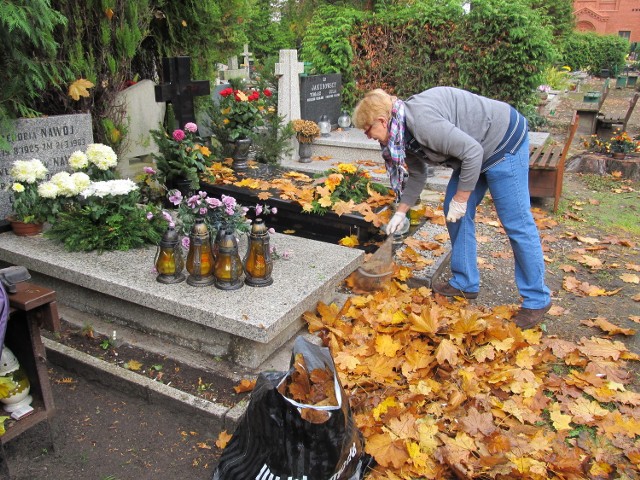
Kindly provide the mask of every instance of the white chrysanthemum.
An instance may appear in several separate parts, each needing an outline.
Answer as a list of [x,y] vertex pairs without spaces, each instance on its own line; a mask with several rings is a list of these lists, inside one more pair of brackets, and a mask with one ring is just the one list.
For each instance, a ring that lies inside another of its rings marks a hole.
[[66,197],[77,195],[77,192],[75,184],[71,178],[71,176],[67,171],[59,172],[52,177],[50,181],[58,187],[59,191],[59,195]]
[[116,196],[119,195],[126,195],[138,188],[134,181],[127,179],[125,180],[112,180],[108,181],[92,182],[90,186],[80,194],[84,197],[95,197],[102,198],[108,195]]
[[18,160],[13,163],[10,173],[14,180],[31,184],[36,182],[37,180],[45,178],[47,170],[40,160],[33,159],[31,160]]
[[111,147],[103,144],[91,144],[87,146],[86,155],[89,162],[95,165],[99,169],[105,171],[113,167],[117,166],[117,156]]
[[59,191],[59,187],[55,184],[52,181],[42,183],[38,187],[38,193],[40,197],[50,199],[54,199],[58,197]]
[[24,192],[25,188],[21,183],[20,183],[17,182],[12,185],[12,191],[17,193],[21,193]]
[[91,183],[90,176],[83,172],[75,172],[70,177],[75,186],[75,190],[76,194],[81,192],[87,188],[88,188]]
[[69,158],[68,162],[71,168],[75,171],[83,169],[87,167],[89,162],[87,156],[84,152],[78,150],[78,151],[73,152]]

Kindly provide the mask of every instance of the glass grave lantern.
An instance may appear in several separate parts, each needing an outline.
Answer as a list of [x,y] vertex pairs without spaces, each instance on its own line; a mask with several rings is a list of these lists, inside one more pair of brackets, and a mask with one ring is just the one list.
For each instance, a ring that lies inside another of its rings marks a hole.
[[338,118],[338,126],[344,130],[348,130],[351,126],[351,121],[352,123],[351,117],[348,113],[347,111],[343,110]]
[[212,250],[210,236],[208,229],[204,222],[204,218],[197,218],[193,226],[189,235],[190,242],[188,254],[187,255],[186,268],[189,274],[187,281],[188,284],[194,286],[207,286],[212,285],[215,281],[213,273],[214,260]]
[[179,237],[173,225],[169,225],[160,242],[156,253],[155,262],[156,269],[158,273],[156,280],[161,283],[168,284],[172,284],[179,283],[185,280],[185,276],[182,272],[184,268],[184,260],[182,254],[182,249]]
[[270,237],[264,221],[260,218],[256,218],[252,226],[249,236],[248,247],[244,262],[245,283],[250,286],[261,287],[273,284],[273,279],[271,275],[273,267],[273,262],[269,245]]
[[216,241],[217,256],[216,257],[214,270],[215,286],[220,289],[225,290],[234,290],[242,287],[243,283],[242,275],[243,273],[243,264],[238,252],[238,243],[232,230],[226,230]]
[[326,137],[330,136],[331,128],[332,128],[331,123],[327,115],[323,114],[320,118],[318,124],[320,131],[321,136]]

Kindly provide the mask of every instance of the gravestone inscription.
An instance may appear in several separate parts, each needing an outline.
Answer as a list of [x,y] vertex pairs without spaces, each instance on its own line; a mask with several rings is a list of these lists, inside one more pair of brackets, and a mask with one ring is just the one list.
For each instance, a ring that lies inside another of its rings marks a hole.
[[301,118],[307,120],[318,122],[322,115],[327,115],[332,125],[336,126],[338,118],[341,112],[341,99],[342,83],[341,74],[328,74],[326,75],[320,75],[304,76],[300,77],[300,98]]
[[93,143],[92,123],[90,114],[74,114],[37,118],[19,119],[14,121],[14,132],[4,135],[11,146],[9,151],[0,151],[0,221],[12,212],[12,195],[10,189],[13,182],[10,173],[13,162],[17,160],[23,160],[40,159],[47,168],[49,176],[67,169],[69,155],[78,150],[85,151],[88,145]]

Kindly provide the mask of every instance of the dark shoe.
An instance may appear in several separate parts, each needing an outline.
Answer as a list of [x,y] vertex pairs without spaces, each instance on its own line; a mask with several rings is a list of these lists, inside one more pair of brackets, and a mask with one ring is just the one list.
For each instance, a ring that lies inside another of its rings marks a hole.
[[444,296],[451,297],[461,297],[467,299],[476,299],[478,296],[478,292],[465,292],[460,290],[453,287],[447,282],[445,283],[439,282],[432,285],[432,290],[437,293]]
[[522,330],[531,328],[535,326],[541,322],[545,314],[551,307],[551,301],[547,306],[539,309],[535,309],[521,308],[519,312],[513,318],[513,320]]

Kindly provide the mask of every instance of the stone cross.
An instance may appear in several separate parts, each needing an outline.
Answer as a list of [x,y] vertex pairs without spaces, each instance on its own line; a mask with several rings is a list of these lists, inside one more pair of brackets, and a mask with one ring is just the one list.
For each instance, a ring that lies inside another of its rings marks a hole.
[[155,86],[155,96],[156,102],[167,102],[173,104],[176,120],[179,128],[183,128],[186,123],[195,121],[194,96],[210,95],[210,82],[207,80],[196,81],[190,80],[191,71],[190,66],[190,57],[182,56],[181,57],[163,58],[163,78],[165,83]]
[[238,65],[238,60],[237,56],[232,56],[234,57],[230,57],[228,63],[228,69],[236,70],[239,68]]
[[278,114],[284,117],[285,123],[296,119],[300,119],[300,84],[299,75],[304,72],[304,64],[297,61],[297,50],[280,50],[279,55],[279,63],[275,63],[275,74],[278,78]]
[[[293,120],[301,118],[300,93],[300,80],[299,75],[304,72],[304,64],[297,61],[297,50],[283,50],[279,51],[279,63],[275,63],[275,74],[278,78],[278,115],[284,117],[285,124]],[[292,159],[298,158],[297,147],[297,141],[294,136],[291,140],[292,154]]]
[[250,51],[249,53],[248,44],[244,44],[243,52],[242,53],[244,58],[243,65],[248,69],[250,66],[251,56],[253,55]]

